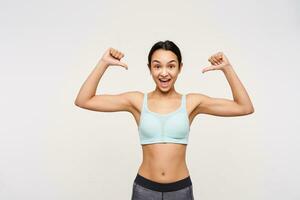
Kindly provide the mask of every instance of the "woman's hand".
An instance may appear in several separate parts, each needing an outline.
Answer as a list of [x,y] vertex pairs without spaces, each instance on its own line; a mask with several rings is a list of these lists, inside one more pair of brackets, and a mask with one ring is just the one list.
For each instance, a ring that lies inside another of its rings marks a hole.
[[105,63],[109,66],[110,65],[114,65],[121,66],[127,69],[128,71],[128,67],[126,63],[120,61],[120,59],[124,57],[124,54],[121,52],[113,48],[110,48],[107,50],[106,51],[102,57],[100,61],[104,62]]
[[229,66],[231,66],[231,65],[228,60],[224,53],[223,52],[219,52],[211,56],[208,60],[212,65],[204,68],[202,71],[202,73],[212,70],[223,70]]

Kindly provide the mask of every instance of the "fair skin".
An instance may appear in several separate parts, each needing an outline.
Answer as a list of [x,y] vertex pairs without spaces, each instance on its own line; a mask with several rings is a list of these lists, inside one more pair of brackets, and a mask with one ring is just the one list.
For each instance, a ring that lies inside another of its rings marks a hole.
[[[100,80],[106,70],[112,66],[121,66],[128,70],[128,65],[120,60],[124,57],[123,53],[113,48],[109,48],[104,54],[97,64],[80,89],[74,104],[85,109],[103,112],[111,112],[126,111],[132,114],[138,127],[140,118],[143,99],[143,93],[138,91],[130,91],[117,94],[95,94]],[[187,113],[189,117],[190,125],[195,117],[200,114],[206,114],[226,117],[247,115],[254,112],[253,106],[247,92],[236,74],[232,66],[224,53],[218,52],[208,59],[211,65],[203,68],[202,73],[218,70],[223,72],[231,88],[233,99],[217,98],[212,97],[199,93],[188,93],[186,96],[186,105]],[[160,49],[153,53],[150,65],[150,73],[156,85],[156,89],[148,94],[148,107],[151,111],[163,114],[171,112],[177,109],[181,102],[181,95],[176,91],[174,86],[177,78],[181,71],[183,64],[178,62],[177,56],[171,51]],[[143,153],[143,161],[139,169],[138,173],[143,176],[152,180],[163,183],[173,182],[184,178],[188,176],[189,172],[185,161],[186,145],[182,144],[168,143],[157,143],[153,144],[142,145]],[[170,79],[168,84],[162,83],[159,79],[165,80]]]

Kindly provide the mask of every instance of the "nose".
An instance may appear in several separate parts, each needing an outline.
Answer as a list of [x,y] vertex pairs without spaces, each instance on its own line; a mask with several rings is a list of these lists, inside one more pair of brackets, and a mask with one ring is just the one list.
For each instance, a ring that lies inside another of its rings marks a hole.
[[161,75],[167,75],[167,68],[162,68]]

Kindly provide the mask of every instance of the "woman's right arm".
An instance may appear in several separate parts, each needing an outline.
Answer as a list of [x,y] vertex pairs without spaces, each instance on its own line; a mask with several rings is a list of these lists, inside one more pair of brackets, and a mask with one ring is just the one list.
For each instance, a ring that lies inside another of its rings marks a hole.
[[100,95],[95,95],[98,84],[100,80],[107,68],[111,65],[119,65],[127,69],[129,67],[124,63],[119,61],[123,56],[124,58],[124,54],[117,50],[112,48],[109,48],[102,57],[99,61],[96,66],[81,87],[76,99],[74,103],[77,106],[85,109],[103,112],[130,111],[131,112],[133,108],[132,101],[137,93],[134,91],[128,92],[124,92],[119,94],[113,95],[104,94]]

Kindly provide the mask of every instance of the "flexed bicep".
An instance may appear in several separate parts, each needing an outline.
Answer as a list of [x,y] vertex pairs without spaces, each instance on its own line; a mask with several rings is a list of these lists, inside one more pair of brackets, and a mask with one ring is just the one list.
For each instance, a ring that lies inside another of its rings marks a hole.
[[80,107],[85,109],[102,112],[114,112],[123,111],[132,112],[133,108],[133,102],[135,97],[137,93],[140,93],[137,91],[128,91],[130,92],[125,92],[118,94],[106,94],[96,95],[89,100],[84,103],[86,104],[82,104]]
[[251,111],[248,110],[247,107],[243,106],[232,100],[223,98],[217,98],[211,97],[207,95],[194,93],[195,98],[197,99],[198,104],[195,109],[196,114],[204,113],[202,114],[208,114],[218,116],[228,117],[233,116],[239,116],[251,114]]

